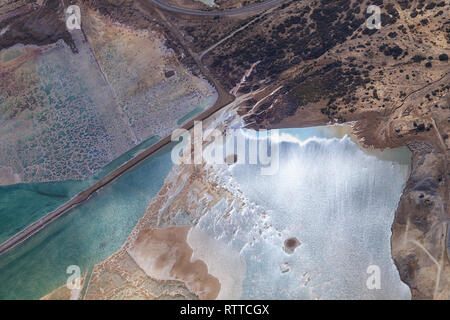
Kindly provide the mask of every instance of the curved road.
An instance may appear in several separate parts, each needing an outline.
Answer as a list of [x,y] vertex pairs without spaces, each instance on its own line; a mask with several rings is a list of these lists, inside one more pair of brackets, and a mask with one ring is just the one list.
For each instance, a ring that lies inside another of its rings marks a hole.
[[262,3],[257,4],[241,8],[225,10],[207,11],[194,10],[183,8],[177,7],[167,4],[161,0],[151,0],[154,4],[163,9],[173,12],[183,14],[201,16],[226,16],[242,14],[249,13],[256,11],[267,9],[280,3],[287,0],[268,0]]

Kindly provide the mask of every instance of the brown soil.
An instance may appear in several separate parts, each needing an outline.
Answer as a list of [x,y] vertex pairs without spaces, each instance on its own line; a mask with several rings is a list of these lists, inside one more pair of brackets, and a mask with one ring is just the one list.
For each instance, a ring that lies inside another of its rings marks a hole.
[[64,12],[65,8],[62,1],[56,0],[46,0],[42,6],[35,6],[35,10],[22,10],[26,13],[19,16],[14,15],[1,21],[0,22],[0,30],[8,26],[8,30],[0,39],[0,50],[6,48],[10,47],[17,43],[26,44],[42,45],[54,43],[62,38],[76,53],[76,48],[70,34],[67,30],[64,21],[61,17],[64,17]]
[[287,253],[291,254],[294,253],[295,249],[299,246],[302,244],[301,243],[297,238],[293,237],[294,238],[289,238],[285,240],[284,245],[284,249]]
[[185,282],[188,288],[201,299],[216,299],[220,290],[220,282],[214,277],[209,275],[207,265],[201,260],[191,261],[193,252],[187,243],[187,237],[190,227],[169,227],[164,229],[156,229],[144,230],[140,232],[132,248],[128,250],[129,253],[142,269],[151,277],[160,280],[176,280]]

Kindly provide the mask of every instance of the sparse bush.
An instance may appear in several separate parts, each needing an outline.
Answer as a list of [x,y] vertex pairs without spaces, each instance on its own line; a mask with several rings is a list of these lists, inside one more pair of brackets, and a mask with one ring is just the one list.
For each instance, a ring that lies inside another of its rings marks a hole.
[[426,58],[422,55],[415,55],[412,59],[414,62],[419,63],[424,60],[426,60]]
[[446,54],[442,54],[440,55],[439,56],[439,60],[442,61],[448,61],[448,55]]

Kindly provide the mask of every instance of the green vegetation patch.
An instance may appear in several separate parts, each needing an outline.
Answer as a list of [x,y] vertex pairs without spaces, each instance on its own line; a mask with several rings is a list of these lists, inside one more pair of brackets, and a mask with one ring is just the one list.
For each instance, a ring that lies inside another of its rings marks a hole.
[[3,53],[2,57],[2,61],[5,63],[20,57],[23,55],[23,51],[21,49],[13,48],[8,50],[7,50]]

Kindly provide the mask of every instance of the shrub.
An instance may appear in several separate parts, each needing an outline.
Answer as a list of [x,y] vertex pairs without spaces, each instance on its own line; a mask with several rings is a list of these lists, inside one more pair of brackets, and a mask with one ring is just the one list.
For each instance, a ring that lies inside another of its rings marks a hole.
[[448,61],[448,55],[446,54],[442,54],[440,55],[439,56],[439,60],[442,61]]

